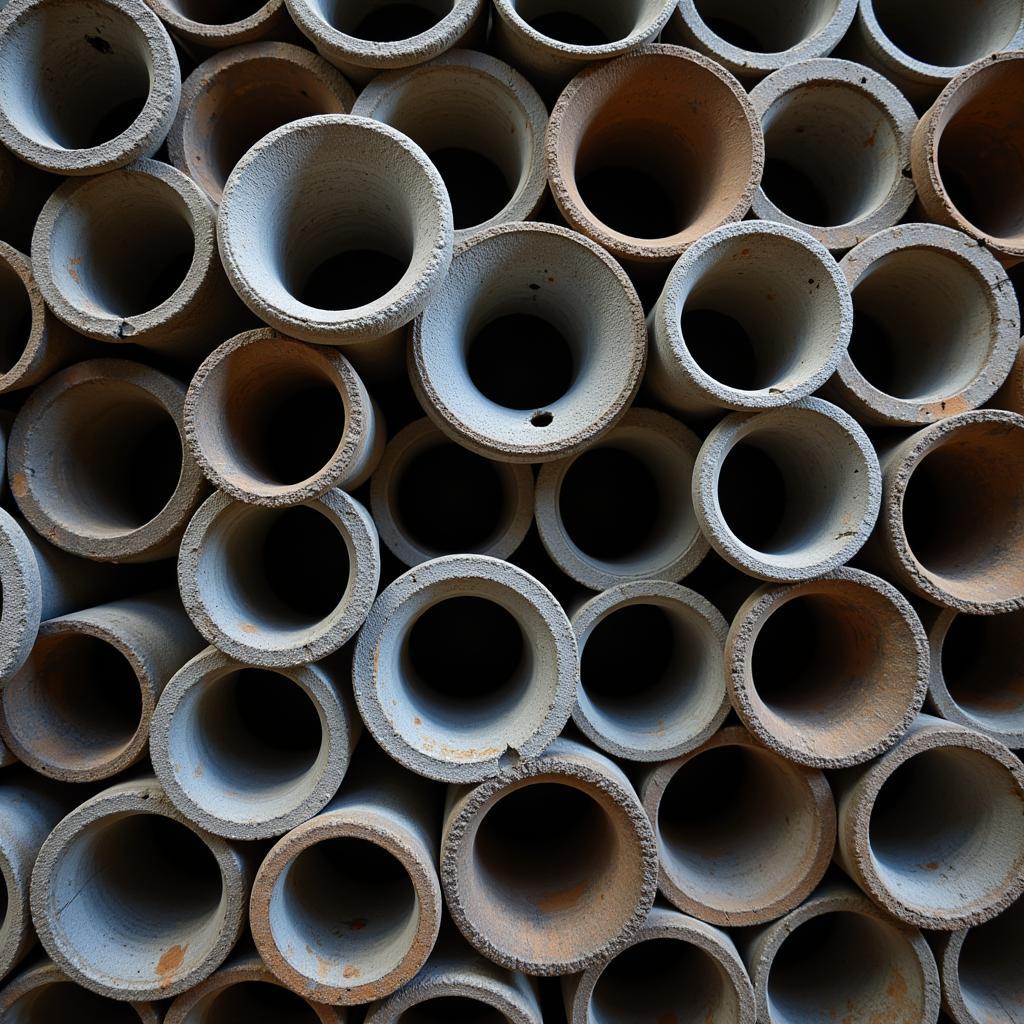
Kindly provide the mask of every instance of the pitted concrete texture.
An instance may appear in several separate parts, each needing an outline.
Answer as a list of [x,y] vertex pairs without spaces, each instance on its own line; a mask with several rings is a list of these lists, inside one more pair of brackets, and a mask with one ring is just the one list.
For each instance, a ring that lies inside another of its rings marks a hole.
[[[642,304],[623,269],[601,248],[577,233],[549,224],[516,223],[490,229],[461,244],[437,296],[415,322],[408,366],[413,386],[425,411],[446,434],[476,453],[501,461],[535,463],[561,459],[588,446],[622,419],[638,389],[646,360],[647,336]],[[515,352],[525,333],[538,332],[550,341],[530,364],[526,381]],[[557,357],[567,354],[574,370],[565,375]]]
[[511,763],[541,755],[563,729],[571,714],[579,677],[578,645],[570,623],[560,604],[542,584],[518,567],[488,556],[453,555],[420,564],[397,579],[377,599],[357,640],[352,673],[356,701],[365,724],[379,744],[402,765],[428,778],[451,783],[473,783],[496,775]]
[[[180,67],[172,41],[160,21],[141,0],[11,0],[0,12],[0,62],[7,71],[0,83],[0,140],[27,163],[58,175],[95,175],[153,155],[164,141],[176,113],[180,97]],[[134,99],[132,119],[126,124],[125,99]]]
[[206,640],[235,659],[255,667],[278,668],[316,661],[334,653],[353,637],[367,617],[379,584],[380,556],[376,530],[367,509],[344,492],[336,489],[287,509],[267,509],[235,502],[227,494],[215,493],[202,505],[189,524],[182,541],[178,563],[178,582],[186,610]]
[[[406,134],[439,164],[454,208],[456,244],[497,224],[529,220],[537,213],[546,191],[546,167],[543,144],[548,118],[546,105],[531,83],[512,67],[488,55],[459,48],[415,68],[380,74],[360,92],[351,113],[383,122]],[[481,195],[484,185],[483,160],[503,179],[501,191]],[[458,152],[476,155],[475,167],[462,167],[453,159]]]
[[755,80],[783,68],[827,56],[845,36],[853,21],[858,7],[857,0],[817,0],[792,8],[783,0],[770,0],[756,4],[738,0],[681,0],[663,34],[663,42],[688,46],[715,60],[743,81]]
[[0,509],[0,577],[3,581],[0,608],[0,681],[7,682],[25,663],[35,642],[42,616],[43,597],[40,573],[33,541],[18,522],[4,510]]
[[756,221],[718,227],[690,246],[671,271],[663,291],[648,319],[652,344],[646,383],[662,403],[681,413],[701,417],[713,416],[722,408],[751,411],[781,407],[814,393],[831,377],[847,349],[853,328],[853,308],[848,285],[837,263],[824,246],[803,231],[785,224]]
[[923,626],[910,603],[890,583],[857,569],[842,568],[818,579],[787,586],[766,585],[753,593],[735,615],[726,644],[729,696],[743,723],[768,747],[799,764],[832,769],[864,763],[896,744],[922,708],[929,682],[929,649]]
[[653,908],[642,928],[633,936],[628,946],[608,962],[596,964],[580,975],[563,978],[563,988],[570,1024],[631,1024],[640,1019],[656,1021],[712,1021],[716,1024],[756,1024],[754,991],[734,942],[726,933],[692,917],[659,906]]
[[391,69],[412,67],[428,61],[455,47],[463,46],[481,50],[486,32],[489,6],[482,0],[427,0],[412,11],[388,11],[402,5],[359,5],[326,3],[322,0],[286,0],[287,7],[297,26],[321,54],[357,84],[366,84],[377,73]]
[[850,251],[840,264],[852,292],[855,312],[863,325],[825,392],[864,423],[897,426],[923,425],[984,405],[1006,380],[1018,351],[1021,324],[1015,296],[1005,271],[996,258],[964,233],[934,224],[906,224],[882,230]]
[[291,27],[284,0],[243,0],[233,3],[210,4],[208,0],[144,0],[177,38],[202,50],[221,49],[255,43],[263,39],[294,31]]
[[934,956],[921,932],[891,919],[845,882],[828,882],[797,909],[746,938],[742,948],[756,992],[758,1019],[763,1024],[805,1024],[834,1018],[856,1024],[884,1021],[888,1024],[937,1024],[940,1010],[940,982]]
[[[320,114],[348,114],[355,100],[355,92],[341,74],[325,60],[301,47],[281,42],[256,42],[242,46],[235,45],[204,60],[183,83],[181,102],[167,140],[169,159],[174,166],[191,177],[215,206],[220,203],[228,177],[240,158],[270,131],[299,119]],[[261,27],[268,23],[272,7],[286,20],[283,0],[273,0],[237,26],[261,17]],[[147,0],[153,8],[198,7],[203,0]],[[233,27],[192,23],[210,30]]]
[[171,676],[202,647],[202,642],[185,613],[176,592],[167,590],[79,611],[44,622],[25,666],[0,690],[0,736],[23,763],[40,773],[63,782],[93,782],[110,778],[143,758],[156,702]]
[[251,668],[210,647],[183,665],[166,686],[152,720],[150,746],[153,766],[167,794],[181,812],[209,832],[238,840],[256,840],[282,835],[320,811],[338,792],[362,727],[351,698],[345,664],[319,663],[269,672]]
[[[762,122],[768,171],[753,199],[753,213],[761,219],[786,223],[806,231],[832,251],[846,250],[903,219],[916,195],[909,171],[911,138],[918,119],[913,107],[887,78],[857,63],[823,57],[780,68],[752,90],[750,98]],[[852,17],[856,4],[842,3]]]
[[273,131],[253,146],[234,167],[223,192],[218,221],[220,253],[227,274],[242,300],[263,321],[287,335],[315,343],[342,344],[374,341],[382,345],[416,317],[438,292],[450,265],[453,241],[452,209],[442,178],[424,152],[407,137],[378,121],[343,115],[305,117]]
[[1010,906],[1024,891],[1024,766],[1006,747],[973,730],[922,714],[896,746],[868,765],[836,777],[839,823],[836,859],[851,878],[887,912],[907,923],[940,931],[952,931],[984,923]]
[[531,466],[489,460],[454,443],[426,417],[409,424],[390,439],[371,481],[371,509],[381,540],[400,561],[411,567],[444,555],[464,552],[506,559],[522,544],[534,519],[534,478]]
[[835,843],[837,815],[828,781],[820,771],[788,762],[737,725],[723,728],[699,749],[647,771],[640,788],[641,800],[656,833],[660,865],[659,892],[677,908],[706,922],[725,927],[740,927],[768,922],[793,909],[819,884],[829,865]]
[[993,398],[991,404],[998,408],[1002,408],[1024,415],[1024,344],[1020,349],[1010,373],[1005,382]]
[[42,295],[57,317],[76,331],[109,344],[129,342],[178,357],[194,359],[208,354],[213,340],[244,327],[248,315],[230,288],[217,254],[215,213],[204,193],[185,174],[158,160],[141,160],[119,170],[85,180],[70,180],[59,186],[45,204],[36,224],[32,242],[33,271]]
[[213,485],[238,501],[270,507],[287,507],[321,495],[335,487],[353,492],[370,477],[382,455],[387,438],[385,426],[362,380],[340,350],[291,340],[268,328],[242,333],[218,346],[195,371],[184,402],[185,435],[192,455]]
[[[764,167],[764,140],[759,120],[741,84],[715,62],[693,51],[659,44],[642,47],[625,56],[581,72],[565,89],[552,112],[547,139],[549,185],[558,206],[568,223],[629,264],[667,264],[678,258],[688,246],[721,224],[742,220],[748,211]],[[590,209],[596,192],[607,211],[604,220]],[[642,183],[619,176],[622,169],[643,175]],[[664,202],[656,209],[648,207],[661,191]],[[604,176],[601,187],[593,181],[595,174]],[[676,198],[688,194],[686,204]]]
[[137,362],[118,359],[98,359],[72,365],[36,388],[23,405],[12,427],[7,454],[11,491],[25,520],[47,541],[69,553],[98,561],[143,562],[166,558],[176,552],[187,521],[199,504],[207,487],[200,470],[184,446],[182,412],[186,389],[179,381]]
[[172,998],[203,980],[221,965],[242,934],[251,875],[244,855],[224,840],[200,831],[180,816],[151,775],[116,785],[90,798],[60,822],[42,846],[32,874],[31,899],[33,919],[42,944],[53,960],[72,980],[98,994],[127,1002]]
[[[863,547],[877,520],[882,496],[882,479],[877,456],[864,430],[846,412],[818,398],[806,398],[785,407],[755,414],[733,413],[718,423],[709,434],[698,455],[693,478],[693,503],[701,529],[718,554],[743,572],[767,581],[796,582],[829,573],[847,562]],[[750,524],[750,509],[759,511],[758,523]]]
[[639,762],[665,761],[702,745],[717,731],[730,711],[725,686],[723,648],[728,625],[718,609],[696,592],[665,581],[639,581],[616,585],[582,604],[571,617],[581,655],[581,681],[573,714],[574,722],[590,741],[611,756]]
[[469,942],[494,963],[532,975],[561,975],[582,971],[622,950],[642,926],[653,905],[657,880],[657,855],[654,834],[629,780],[612,760],[570,739],[558,738],[542,755],[522,761],[478,786],[450,789],[442,847],[441,876],[450,915]]

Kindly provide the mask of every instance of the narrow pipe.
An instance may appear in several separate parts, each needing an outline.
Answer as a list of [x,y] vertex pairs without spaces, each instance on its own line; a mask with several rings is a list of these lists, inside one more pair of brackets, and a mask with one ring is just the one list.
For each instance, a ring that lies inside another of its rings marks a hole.
[[220,50],[256,43],[267,38],[279,38],[294,32],[284,0],[185,0],[144,0],[177,38],[201,50]]

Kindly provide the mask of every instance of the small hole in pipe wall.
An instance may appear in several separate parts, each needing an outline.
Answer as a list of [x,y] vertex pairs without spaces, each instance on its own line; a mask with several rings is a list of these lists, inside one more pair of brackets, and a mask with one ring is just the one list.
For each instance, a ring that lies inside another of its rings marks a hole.
[[536,427],[542,428],[550,426],[552,424],[554,417],[550,412],[538,412],[531,417],[531,424]]

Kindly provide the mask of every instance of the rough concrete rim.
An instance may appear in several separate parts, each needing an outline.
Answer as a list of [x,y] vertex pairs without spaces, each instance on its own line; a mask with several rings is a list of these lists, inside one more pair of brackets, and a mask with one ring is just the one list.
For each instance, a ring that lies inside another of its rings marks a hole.
[[2,599],[0,603],[0,682],[6,682],[24,665],[29,656],[39,630],[42,608],[42,586],[40,573],[32,544],[17,521],[4,510],[0,509],[0,576],[2,580]]
[[34,277],[30,259],[5,241],[0,241],[0,263],[8,268],[23,284],[31,308],[31,323],[29,335],[19,356],[10,368],[0,374],[0,394],[25,387],[24,378],[33,368],[34,362],[43,358],[49,338],[48,312],[41,290]]
[[[0,920],[0,980],[4,977],[20,962],[27,933],[31,932],[32,925],[29,898],[31,859],[26,857],[15,835],[6,835],[6,830],[0,825],[0,885],[6,894],[6,909]],[[0,1010],[4,1009],[3,996],[7,991],[0,988]]]
[[182,14],[167,0],[144,0],[147,4],[166,25],[188,42],[206,46],[229,47],[247,43],[274,29],[279,22],[284,22],[287,17],[284,0],[266,0],[258,10],[244,18],[229,22],[210,24],[192,19]]

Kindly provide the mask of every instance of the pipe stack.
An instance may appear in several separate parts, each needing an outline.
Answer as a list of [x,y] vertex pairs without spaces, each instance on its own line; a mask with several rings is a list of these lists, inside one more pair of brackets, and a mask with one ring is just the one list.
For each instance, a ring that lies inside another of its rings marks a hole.
[[0,0],[0,1023],[66,1024],[1024,1024],[1024,116],[1023,0],[9,0]]

